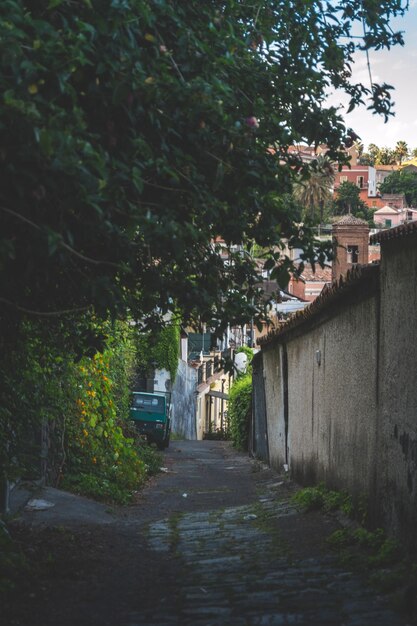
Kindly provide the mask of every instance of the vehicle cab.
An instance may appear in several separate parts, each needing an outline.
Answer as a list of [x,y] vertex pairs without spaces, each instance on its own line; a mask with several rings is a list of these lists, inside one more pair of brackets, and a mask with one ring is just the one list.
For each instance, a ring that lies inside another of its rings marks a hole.
[[134,421],[136,426],[141,434],[146,436],[148,443],[155,443],[159,449],[163,450],[168,447],[170,438],[171,423],[170,416],[170,393],[166,392],[133,392],[130,413],[130,419]]

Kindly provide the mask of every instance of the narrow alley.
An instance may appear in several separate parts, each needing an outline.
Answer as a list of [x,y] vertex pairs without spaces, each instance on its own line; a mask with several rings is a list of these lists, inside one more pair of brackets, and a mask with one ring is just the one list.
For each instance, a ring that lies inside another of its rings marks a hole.
[[300,513],[290,501],[296,487],[283,476],[232,449],[228,443],[213,441],[175,441],[164,455],[165,469],[139,494],[136,505],[115,510],[48,488],[42,496],[55,506],[43,511],[25,512],[14,523],[18,532],[32,533],[34,547],[44,540],[58,539],[55,549],[49,545],[52,570],[40,572],[35,588],[22,590],[19,603],[7,608],[7,626],[68,625],[99,626],[170,626],[176,624],[195,626],[278,626],[288,624],[315,626],[400,626],[406,623],[361,577],[340,566],[325,539],[339,526],[336,519],[317,512]]

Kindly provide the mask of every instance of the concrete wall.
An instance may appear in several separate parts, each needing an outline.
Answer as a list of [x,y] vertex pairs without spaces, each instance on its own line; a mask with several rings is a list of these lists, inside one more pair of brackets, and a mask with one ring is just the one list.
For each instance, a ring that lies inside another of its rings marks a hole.
[[193,440],[197,439],[196,424],[196,401],[197,373],[195,369],[188,366],[185,361],[179,360],[178,369],[175,381],[172,388],[172,431],[177,434],[187,439]]
[[377,297],[373,295],[342,310],[334,317],[320,324],[306,335],[299,336],[288,342],[289,429],[288,433],[289,463],[293,475],[302,483],[313,483],[323,481],[335,488],[348,488],[350,492],[357,495],[370,490],[375,459],[375,436],[377,416],[377,393],[375,372]]
[[408,544],[417,547],[416,529],[417,525],[417,230],[407,230],[406,236],[389,234],[381,237],[382,267],[369,267],[323,296],[298,317],[265,341],[256,368],[263,376],[254,376],[255,397],[265,394],[265,406],[258,402],[254,403],[253,439],[266,420],[270,464],[280,469],[288,461],[292,476],[302,484],[313,484],[323,480],[330,488],[346,489],[359,499],[366,495],[370,522],[375,525],[383,525],[389,532],[406,540]]
[[378,470],[379,479],[376,509],[384,518],[395,533],[414,537],[414,546],[417,544],[416,530],[417,526],[417,249],[417,236],[390,240],[382,244],[381,280],[381,349],[379,358],[380,382],[380,410]]

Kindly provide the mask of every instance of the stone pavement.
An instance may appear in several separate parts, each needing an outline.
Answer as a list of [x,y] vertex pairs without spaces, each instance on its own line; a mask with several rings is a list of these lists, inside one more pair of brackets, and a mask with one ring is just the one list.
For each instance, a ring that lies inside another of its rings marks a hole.
[[156,609],[132,614],[127,626],[170,626],[174,624],[188,624],[195,626],[281,626],[286,624],[317,626],[333,625],[356,626],[396,626],[402,623],[398,615],[385,607],[374,591],[351,573],[337,567],[333,556],[293,560],[280,536],[278,520],[300,515],[287,501],[278,501],[272,496],[262,495],[254,505],[220,509],[208,512],[188,513],[152,523],[149,527],[149,543],[151,548],[160,553],[174,553],[184,565],[181,592],[173,604],[169,602]]
[[59,574],[63,567],[57,560],[55,580],[39,583],[44,587],[31,602],[36,619],[22,617],[10,623],[28,626],[72,625],[87,626],[268,626],[294,625],[313,626],[403,626],[407,623],[360,576],[340,567],[325,540],[340,525],[336,519],[317,513],[301,514],[291,503],[291,496],[297,488],[288,478],[233,450],[228,443],[211,441],[193,442],[173,442],[164,455],[164,471],[139,494],[136,505],[115,510],[96,510],[85,499],[48,491],[48,499],[56,505],[43,512],[23,511],[20,522],[42,532],[69,527],[74,567],[69,562],[66,575]]

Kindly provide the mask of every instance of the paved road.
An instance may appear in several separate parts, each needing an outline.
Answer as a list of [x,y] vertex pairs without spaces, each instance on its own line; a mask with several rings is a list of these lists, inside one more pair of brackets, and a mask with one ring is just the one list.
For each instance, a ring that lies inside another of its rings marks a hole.
[[[403,626],[404,620],[384,605],[384,601],[358,577],[338,566],[334,557],[327,549],[325,539],[337,526],[336,521],[316,514],[300,514],[291,504],[290,497],[295,488],[286,478],[234,451],[224,442],[174,442],[164,456],[166,470],[145,489],[136,506],[121,510],[112,515],[106,510],[94,521],[101,523],[92,530],[91,510],[84,521],[79,509],[73,504],[73,517],[68,505],[65,512],[67,524],[75,531],[84,522],[94,549],[95,563],[85,562],[76,580],[61,580],[48,589],[49,604],[42,615],[41,602],[37,607],[39,623],[129,626],[267,626],[295,625],[316,626]],[[26,521],[35,525],[52,524],[59,518],[59,505],[43,513],[25,513]],[[102,552],[97,551],[96,541],[101,542]]]

